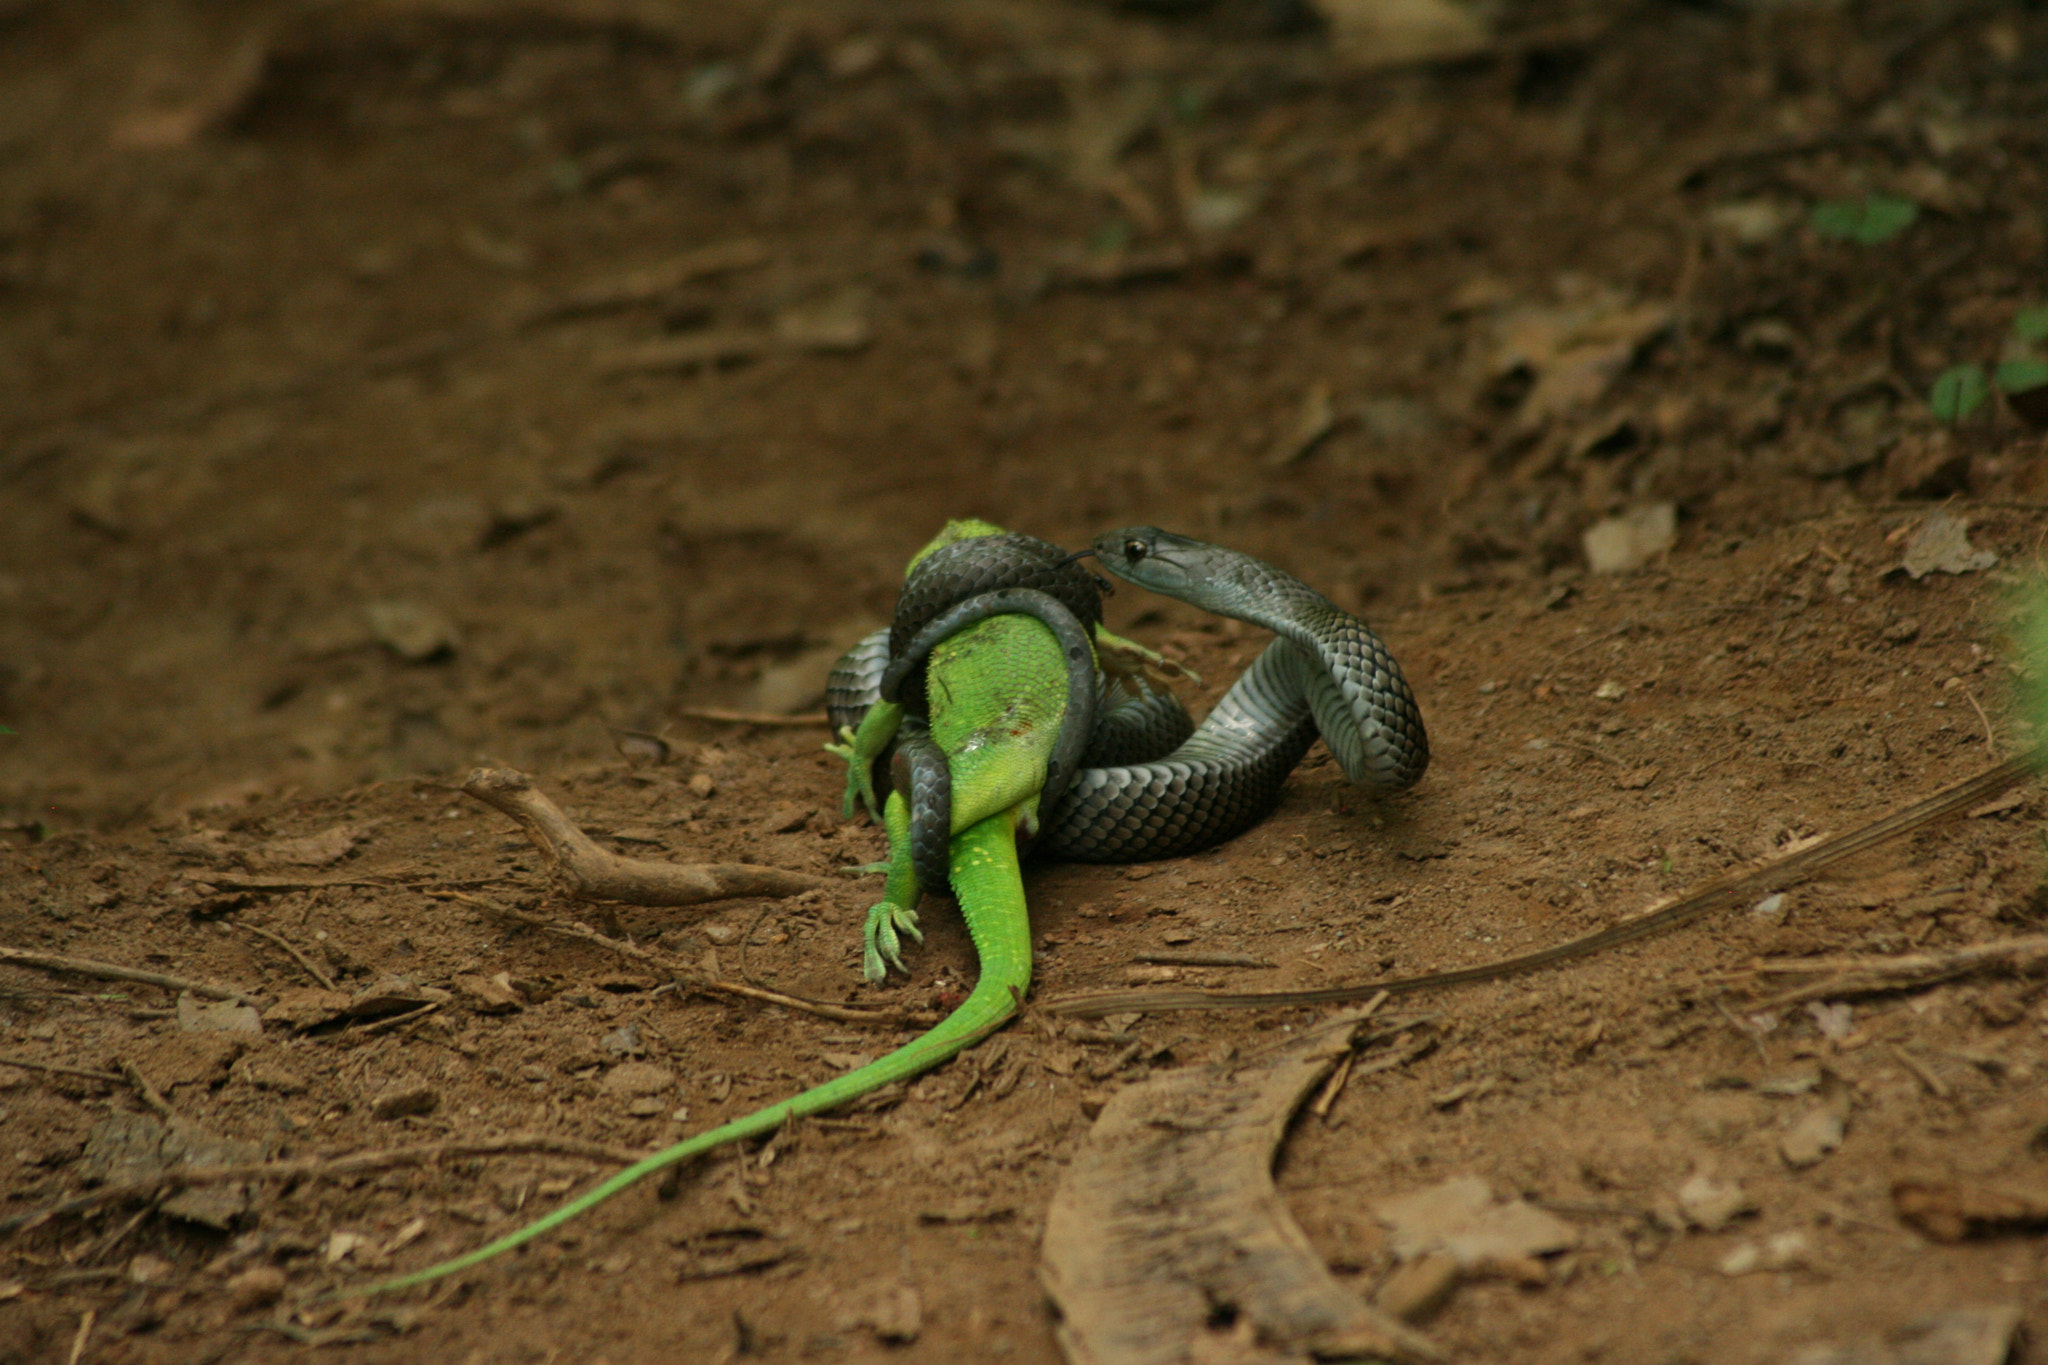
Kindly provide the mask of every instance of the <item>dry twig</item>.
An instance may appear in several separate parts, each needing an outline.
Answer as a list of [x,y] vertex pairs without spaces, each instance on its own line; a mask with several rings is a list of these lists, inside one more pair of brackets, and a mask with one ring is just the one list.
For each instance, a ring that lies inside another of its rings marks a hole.
[[807,1000],[763,988],[709,976],[665,954],[603,935],[581,923],[565,923],[519,911],[470,894],[450,891],[428,891],[423,893],[434,899],[455,900],[557,936],[584,942],[649,966],[678,980],[690,990],[755,1000],[838,1021],[867,1024],[898,1025],[925,1021],[922,1014],[908,1011],[864,1009]]
[[402,1166],[426,1164],[445,1159],[531,1154],[576,1156],[622,1166],[638,1160],[644,1153],[575,1138],[536,1134],[472,1141],[433,1143],[326,1158],[317,1157],[240,1165],[178,1169],[123,1184],[107,1185],[37,1212],[0,1221],[0,1234],[31,1230],[50,1221],[133,1199],[152,1198],[167,1191],[198,1186],[274,1179],[338,1179]]
[[123,1076],[147,1106],[166,1120],[174,1120],[178,1117],[165,1098],[141,1073],[133,1062],[123,1059],[120,1063]]
[[130,981],[157,986],[171,991],[188,992],[208,998],[248,1003],[254,998],[254,992],[204,981],[98,961],[33,950],[0,946],[0,964],[12,964],[55,973],[66,973],[105,979]]
[[647,906],[679,906],[744,896],[784,897],[820,886],[819,878],[772,867],[748,864],[679,864],[627,858],[605,850],[583,833],[527,776],[514,770],[479,768],[471,772],[460,790],[514,820],[558,866],[574,897]]
[[116,1085],[124,1083],[124,1077],[111,1073],[27,1060],[9,1056],[0,1056],[0,1065],[55,1074],[79,1077]]
[[[1049,1014],[1094,1017],[1112,1013],[1189,1009],[1267,1008],[1344,1003],[1363,999],[1380,990],[1400,994],[1509,977],[1585,957],[1607,948],[1657,935],[1742,902],[1761,892],[1794,884],[1831,865],[1946,816],[1963,811],[2039,775],[2048,765],[2048,746],[2040,746],[1950,786],[1928,798],[1842,834],[1822,839],[1761,865],[1729,872],[1675,899],[1589,935],[1517,956],[1466,968],[1339,987],[1282,992],[1114,991],[1065,996],[1044,1004]],[[1841,994],[1833,985],[1818,994]],[[1900,989],[1894,984],[1873,989]]]
[[236,927],[263,938],[278,947],[289,956],[322,988],[331,991],[338,989],[333,980],[291,943],[274,932],[256,925],[235,920],[228,920]]
[[1886,993],[1919,988],[1962,976],[1993,971],[2035,976],[2048,971],[2048,935],[2030,935],[1942,951],[1885,956],[1876,955],[1760,960],[1750,969],[1753,976],[1816,976],[1822,979],[1788,989],[1762,1003],[1761,1008],[1779,1008],[1812,1000]]

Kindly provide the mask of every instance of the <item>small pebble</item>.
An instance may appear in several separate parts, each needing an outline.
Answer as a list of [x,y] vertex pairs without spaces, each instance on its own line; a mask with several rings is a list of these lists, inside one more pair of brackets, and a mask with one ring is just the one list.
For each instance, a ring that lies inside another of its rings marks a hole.
[[717,787],[715,780],[707,773],[699,772],[691,777],[687,784],[689,791],[695,796],[701,799],[708,799],[716,793]]
[[281,1298],[287,1287],[287,1276],[274,1266],[257,1266],[241,1272],[230,1279],[226,1285],[230,1306],[235,1313],[245,1312],[268,1305]]
[[373,1103],[372,1113],[375,1118],[388,1121],[403,1117],[425,1115],[433,1112],[440,1106],[440,1097],[437,1090],[426,1083],[397,1087],[383,1094]]
[[[648,1062],[625,1062],[611,1069],[600,1084],[607,1093],[636,1097],[655,1096],[671,1089],[675,1083],[675,1074],[668,1069]],[[658,1112],[661,1106],[657,1104],[655,1109],[648,1112]]]

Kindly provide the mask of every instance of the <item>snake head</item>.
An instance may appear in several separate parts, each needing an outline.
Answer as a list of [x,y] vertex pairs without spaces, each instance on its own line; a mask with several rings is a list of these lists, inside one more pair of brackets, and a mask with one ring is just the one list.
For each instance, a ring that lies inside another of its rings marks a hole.
[[1200,571],[1195,560],[1210,547],[1152,526],[1136,526],[1108,532],[1096,538],[1092,547],[1099,562],[1110,572],[1135,584],[1176,596]]

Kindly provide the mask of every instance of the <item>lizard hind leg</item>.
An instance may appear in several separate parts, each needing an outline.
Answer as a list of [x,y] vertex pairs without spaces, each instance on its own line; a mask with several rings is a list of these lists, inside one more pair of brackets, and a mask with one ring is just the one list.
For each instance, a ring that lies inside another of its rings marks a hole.
[[878,983],[885,979],[889,968],[907,971],[901,957],[901,938],[904,934],[921,944],[922,936],[915,907],[922,890],[911,848],[911,812],[903,793],[899,790],[891,793],[884,809],[884,822],[888,829],[892,854],[882,900],[869,909],[863,931],[863,975],[868,981]]
[[840,727],[841,743],[823,745],[824,750],[846,761],[849,768],[842,804],[842,815],[850,819],[859,804],[865,806],[871,818],[881,819],[881,811],[874,780],[876,762],[894,740],[904,717],[904,708],[896,703],[876,702],[864,715],[857,730],[844,726]]

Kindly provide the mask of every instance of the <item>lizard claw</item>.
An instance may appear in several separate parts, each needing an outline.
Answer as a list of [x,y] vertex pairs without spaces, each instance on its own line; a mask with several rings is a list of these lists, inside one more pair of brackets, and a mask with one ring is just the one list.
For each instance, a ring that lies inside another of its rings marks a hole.
[[1171,680],[1186,679],[1198,685],[1203,681],[1194,671],[1146,647],[1097,627],[1096,634],[1098,657],[1105,672],[1128,679],[1143,678],[1145,682],[1158,687],[1166,687]]
[[869,910],[864,931],[863,974],[868,981],[878,983],[884,980],[890,967],[907,972],[901,957],[901,933],[921,944],[923,939],[915,910],[885,901],[876,904]]
[[854,815],[857,801],[866,807],[871,817],[875,816],[877,804],[872,775],[872,765],[860,752],[855,731],[850,727],[842,726],[839,731],[842,742],[823,746],[824,751],[842,759],[848,764],[848,777],[842,800],[842,818],[850,818]]
[[894,739],[903,715],[903,708],[898,704],[879,702],[869,708],[858,729],[841,725],[839,732],[841,742],[822,746],[824,750],[846,761],[849,768],[845,793],[842,802],[842,814],[849,819],[854,813],[856,800],[862,803],[876,824],[882,821],[880,804],[874,785],[873,764]]

